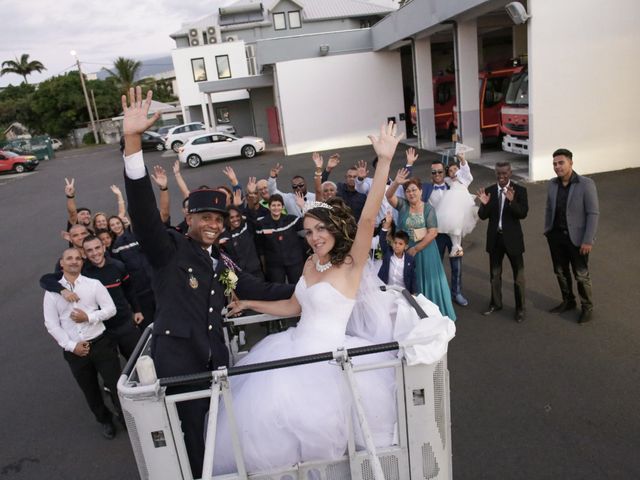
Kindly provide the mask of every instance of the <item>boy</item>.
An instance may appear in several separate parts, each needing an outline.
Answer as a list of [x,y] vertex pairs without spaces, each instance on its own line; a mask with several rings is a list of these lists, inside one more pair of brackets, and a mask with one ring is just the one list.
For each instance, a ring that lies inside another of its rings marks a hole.
[[390,246],[387,240],[387,235],[392,225],[392,217],[389,211],[383,221],[379,236],[379,241],[383,254],[382,264],[378,273],[379,278],[386,284],[398,286],[406,289],[412,294],[416,294],[416,285],[415,264],[414,257],[405,252],[409,245],[409,237],[407,233],[403,231],[395,231],[391,236],[392,242]]

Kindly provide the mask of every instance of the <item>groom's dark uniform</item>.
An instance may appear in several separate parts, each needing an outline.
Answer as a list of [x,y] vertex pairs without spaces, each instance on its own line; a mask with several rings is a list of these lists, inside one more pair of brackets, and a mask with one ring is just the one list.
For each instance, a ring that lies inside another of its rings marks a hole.
[[[165,227],[160,218],[150,180],[148,175],[138,180],[125,179],[129,211],[134,231],[153,269],[153,289],[156,296],[157,306],[152,339],[152,354],[158,377],[165,377],[210,371],[228,365],[229,354],[224,342],[222,312],[225,303],[224,288],[220,281],[220,275],[227,267],[224,257],[214,245],[210,253],[189,236]],[[204,421],[209,402],[205,399],[178,404],[178,408],[194,478],[200,478],[204,451]],[[293,293],[293,285],[267,284],[248,274],[238,271],[238,281],[235,292],[241,299],[275,300],[290,298]],[[212,211],[226,215],[224,196],[218,196],[218,192],[207,190],[198,192],[199,196],[205,197],[211,204],[196,211]],[[196,206],[195,197],[189,206],[190,210]],[[168,392],[176,393],[184,389]]]

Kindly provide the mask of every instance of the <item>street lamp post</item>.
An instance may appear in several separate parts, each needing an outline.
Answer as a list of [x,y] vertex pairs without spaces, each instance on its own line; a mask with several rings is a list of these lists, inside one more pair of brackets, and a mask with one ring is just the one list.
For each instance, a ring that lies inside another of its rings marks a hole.
[[82,87],[87,108],[89,115],[90,120],[95,142],[97,144],[99,143],[99,139],[95,124],[92,110],[85,84],[80,62],[75,50],[73,50],[69,53],[75,58],[79,73]]

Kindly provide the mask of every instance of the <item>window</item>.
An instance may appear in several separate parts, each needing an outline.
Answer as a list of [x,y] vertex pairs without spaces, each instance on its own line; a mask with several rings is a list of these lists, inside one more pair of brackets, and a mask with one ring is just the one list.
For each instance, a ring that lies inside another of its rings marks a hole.
[[189,131],[197,131],[204,130],[205,128],[203,124],[191,124],[191,125],[187,127]]
[[288,11],[289,28],[294,29],[301,28],[301,24],[300,11],[290,11],[289,13]]
[[508,77],[496,77],[487,79],[484,102],[484,106],[491,106],[501,102],[504,98],[508,84]]
[[230,123],[230,115],[228,107],[217,107],[215,109],[216,123],[220,124],[221,123]]
[[286,29],[286,24],[285,13],[274,13],[273,16],[273,21],[274,29],[277,30],[282,30]]
[[191,60],[194,82],[207,81],[207,77],[206,72],[204,60],[203,58],[196,58]]
[[205,136],[203,137],[197,138],[192,141],[192,145],[196,145],[207,144],[212,143],[212,137],[210,136]]
[[232,78],[230,67],[228,55],[215,56],[217,69],[219,79]]

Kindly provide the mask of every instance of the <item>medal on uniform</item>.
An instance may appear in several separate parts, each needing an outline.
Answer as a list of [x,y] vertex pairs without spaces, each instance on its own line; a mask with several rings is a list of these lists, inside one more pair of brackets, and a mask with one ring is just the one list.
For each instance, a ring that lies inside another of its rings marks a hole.
[[190,274],[189,279],[189,284],[192,289],[197,289],[199,284],[197,279],[196,278],[193,274]]

